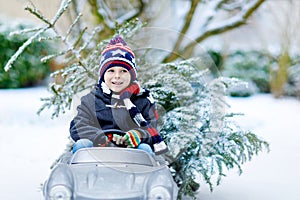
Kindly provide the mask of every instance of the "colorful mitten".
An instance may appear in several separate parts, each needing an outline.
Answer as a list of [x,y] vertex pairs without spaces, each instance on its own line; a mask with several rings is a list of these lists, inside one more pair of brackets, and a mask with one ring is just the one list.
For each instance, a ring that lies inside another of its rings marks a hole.
[[141,140],[139,136],[139,132],[135,130],[131,130],[127,132],[126,133],[123,137],[122,140],[123,140],[123,144],[124,142],[127,143],[128,147],[134,148],[138,146],[140,144]]

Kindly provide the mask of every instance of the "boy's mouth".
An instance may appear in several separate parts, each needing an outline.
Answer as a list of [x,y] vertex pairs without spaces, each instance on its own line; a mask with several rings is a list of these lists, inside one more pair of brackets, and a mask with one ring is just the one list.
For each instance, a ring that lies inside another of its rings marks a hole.
[[113,81],[112,84],[117,85],[122,85],[124,83],[120,81]]

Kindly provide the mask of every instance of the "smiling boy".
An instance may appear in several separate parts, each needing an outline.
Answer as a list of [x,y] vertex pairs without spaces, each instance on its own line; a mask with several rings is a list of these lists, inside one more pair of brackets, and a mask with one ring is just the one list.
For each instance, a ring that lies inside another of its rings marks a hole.
[[[137,74],[135,62],[135,55],[120,36],[117,36],[112,39],[107,47],[103,51],[101,55],[99,75],[99,80],[97,86],[88,94],[81,98],[81,103],[77,108],[78,113],[71,122],[70,127],[70,134],[75,143],[73,147],[73,152],[80,148],[92,146],[94,138],[98,135],[102,134],[102,130],[113,129],[118,129],[126,132],[125,136],[121,137],[114,136],[113,139],[118,143],[124,144],[128,147],[141,149],[157,155],[162,154],[169,150],[156,129],[158,117],[155,103],[148,90],[140,88],[137,79]],[[103,135],[103,144],[107,143],[105,135]]]

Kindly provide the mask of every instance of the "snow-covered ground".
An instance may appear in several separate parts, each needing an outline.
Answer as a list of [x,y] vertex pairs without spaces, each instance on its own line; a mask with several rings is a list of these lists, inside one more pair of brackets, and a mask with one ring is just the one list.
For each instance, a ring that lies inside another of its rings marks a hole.
[[289,98],[275,99],[270,95],[263,94],[254,96],[249,98],[230,98],[228,102],[232,107],[233,111],[245,113],[246,115],[237,119],[242,126],[249,130],[251,130],[269,142],[271,151],[268,153],[262,153],[249,162],[243,165],[243,173],[240,177],[237,173],[237,170],[231,170],[223,180],[220,186],[216,187],[212,194],[207,188],[202,188],[200,192],[200,199],[203,200],[293,200],[300,200],[299,180],[300,176],[299,166],[300,162],[300,146],[299,142],[300,136],[300,101],[293,98]]
[[[299,135],[300,125],[299,117],[300,109],[300,101],[292,98],[275,99],[266,94],[245,98],[228,98],[232,111],[245,113],[245,115],[236,119],[247,129],[252,130],[270,143],[271,153],[262,153],[251,161],[243,165],[243,173],[240,177],[235,170],[229,171],[220,186],[216,187],[213,193],[210,193],[206,186],[202,186],[198,197],[202,200],[280,200],[284,199],[293,200],[299,199],[300,193],[298,180],[300,176],[299,166],[300,154]],[[35,200],[43,199],[40,186],[50,173],[49,167],[64,149],[67,141],[69,124],[72,116],[72,111],[58,119],[51,119],[50,112],[43,112],[39,117],[36,113],[41,104],[40,98],[48,96],[45,87],[35,87],[35,88],[11,90],[0,90],[0,145],[1,165],[0,176],[0,199],[11,200],[18,200],[22,199]]]
[[42,196],[40,184],[44,182],[50,172],[49,167],[53,162],[63,151],[67,142],[68,132],[68,125],[71,113],[60,118],[51,120],[51,114],[46,112],[38,116],[36,113],[42,104],[39,98],[49,96],[44,86],[35,88],[12,90],[0,90],[0,153],[1,157],[0,172],[0,199],[13,200],[27,199],[28,200],[36,200],[43,199]]

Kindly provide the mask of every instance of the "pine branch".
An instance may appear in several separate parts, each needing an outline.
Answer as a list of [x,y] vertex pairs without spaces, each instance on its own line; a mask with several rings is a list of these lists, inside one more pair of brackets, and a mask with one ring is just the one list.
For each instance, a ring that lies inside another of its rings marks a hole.
[[31,31],[31,32],[36,31],[27,41],[23,43],[23,44],[17,51],[13,56],[11,56],[9,60],[6,64],[4,68],[5,71],[7,71],[11,68],[13,64],[17,59],[24,51],[29,45],[30,45],[38,38],[44,33],[51,28],[55,30],[54,27],[55,22],[58,20],[63,13],[68,8],[68,4],[69,4],[71,0],[67,1],[63,1],[60,8],[57,13],[57,15],[53,18],[52,22],[51,22],[41,14],[41,13],[32,3],[33,8],[29,7],[24,8],[39,19],[43,21],[46,25],[46,26],[29,30],[26,30],[26,32]]
[[33,8],[27,6],[26,8],[25,6],[25,10],[28,11],[39,19],[41,20],[50,27],[52,26],[52,25],[47,18],[43,16],[41,12],[32,4]]
[[60,7],[53,18],[52,19],[50,24],[52,25],[50,26],[54,26],[56,23],[60,18],[66,11],[69,7],[72,1],[73,0],[62,0],[61,5],[60,3]]
[[33,43],[33,41],[34,41],[43,33],[49,28],[47,27],[42,28],[44,29],[40,29],[25,42],[23,43],[21,47],[20,46],[16,53],[12,54],[14,55],[10,57],[10,58],[6,64],[4,68],[5,71],[8,71],[12,66],[17,59],[24,51],[27,47]]

